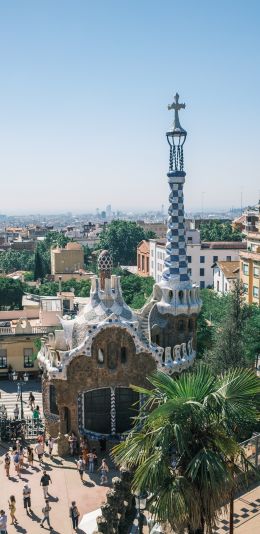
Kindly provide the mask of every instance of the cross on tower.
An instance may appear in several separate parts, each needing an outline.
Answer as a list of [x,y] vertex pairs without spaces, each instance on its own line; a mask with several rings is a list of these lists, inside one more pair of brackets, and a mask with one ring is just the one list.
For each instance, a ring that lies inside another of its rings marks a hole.
[[168,105],[168,110],[174,109],[175,113],[175,117],[174,126],[176,128],[182,129],[180,124],[179,119],[178,111],[181,109],[185,109],[186,106],[184,102],[184,104],[179,103],[179,95],[177,92],[176,95],[174,97],[175,102],[174,102],[170,105]]

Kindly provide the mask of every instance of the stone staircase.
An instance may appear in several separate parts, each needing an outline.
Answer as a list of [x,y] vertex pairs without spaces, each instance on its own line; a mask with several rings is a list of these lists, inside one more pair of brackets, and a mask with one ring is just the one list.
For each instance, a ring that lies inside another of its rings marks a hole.
[[[13,418],[13,413],[16,403],[18,404],[19,410],[19,415],[20,417],[21,405],[21,401],[19,400],[17,401],[17,384],[9,381],[0,381],[0,392],[1,396],[0,401],[0,407],[4,404],[7,410],[7,414],[8,418]],[[23,383],[23,394],[22,392],[24,415],[26,417],[32,417],[32,412],[28,403],[29,393],[32,392],[35,398],[35,406],[39,404],[40,410],[40,414],[42,417],[42,402],[41,381],[29,380],[29,383]]]

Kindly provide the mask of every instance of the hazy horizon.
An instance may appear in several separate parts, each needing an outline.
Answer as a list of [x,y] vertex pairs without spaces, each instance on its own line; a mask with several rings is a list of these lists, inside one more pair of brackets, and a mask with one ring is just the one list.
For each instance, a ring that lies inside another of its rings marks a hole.
[[25,0],[21,2],[0,2],[1,81],[0,120],[0,214],[50,214],[66,212],[81,213],[103,209],[110,203],[115,210],[136,211],[159,209],[163,203],[166,211],[168,202],[167,170],[169,156],[165,133],[172,123],[174,115],[166,109],[177,90],[186,107],[180,114],[181,125],[189,132],[184,149],[186,180],[184,191],[186,211],[207,211],[241,206],[241,194],[244,206],[257,204],[260,189],[258,140],[260,136],[259,89],[260,82],[259,53],[259,25],[260,5],[256,0],[232,2],[221,0],[217,3],[187,1],[184,5],[174,0],[165,0],[161,3],[151,0],[123,2],[117,0],[94,2],[61,0],[40,2]]

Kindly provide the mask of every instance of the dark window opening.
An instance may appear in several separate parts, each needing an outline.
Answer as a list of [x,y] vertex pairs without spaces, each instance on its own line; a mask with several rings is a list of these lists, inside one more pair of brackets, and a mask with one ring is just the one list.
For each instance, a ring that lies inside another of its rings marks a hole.
[[85,429],[92,431],[106,434],[110,434],[111,428],[111,392],[110,388],[102,388],[95,390],[89,391],[84,394],[84,425]]
[[68,433],[71,431],[71,422],[70,411],[68,407],[64,407],[64,418],[65,428],[65,432]]
[[49,388],[50,406],[50,412],[57,415],[59,414],[57,402],[56,393],[56,389],[54,385],[50,385]]
[[24,351],[24,368],[32,368],[34,367],[33,350],[32,348],[25,348]]
[[121,350],[120,359],[122,364],[125,364],[127,361],[127,350],[125,346],[123,346],[122,348],[121,346]]
[[0,349],[0,368],[7,368],[7,350],[5,349]]
[[155,336],[155,343],[160,346],[160,336],[161,335],[157,334]]
[[132,427],[134,422],[132,418],[137,416],[139,408],[139,397],[138,393],[134,392],[129,388],[118,387],[115,391],[116,411],[116,432],[120,433],[124,432],[128,430]]

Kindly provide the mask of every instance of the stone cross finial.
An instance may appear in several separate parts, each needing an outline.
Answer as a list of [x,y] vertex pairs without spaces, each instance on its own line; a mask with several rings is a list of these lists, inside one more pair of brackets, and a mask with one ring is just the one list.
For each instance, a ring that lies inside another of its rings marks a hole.
[[186,105],[187,104],[180,104],[179,101],[179,95],[177,92],[176,95],[174,97],[175,102],[174,102],[170,105],[168,105],[168,110],[174,109],[175,113],[174,128],[178,129],[182,129],[179,121],[179,117],[178,113],[180,109],[185,109]]

